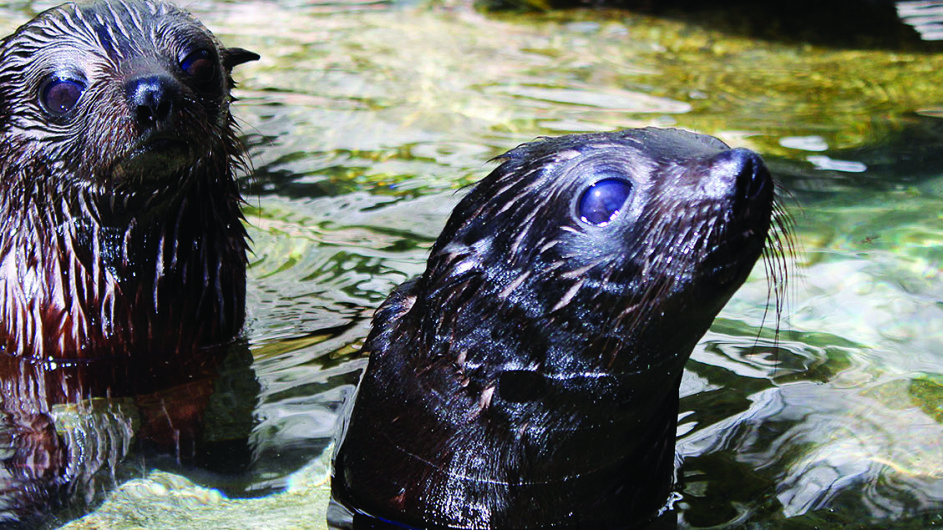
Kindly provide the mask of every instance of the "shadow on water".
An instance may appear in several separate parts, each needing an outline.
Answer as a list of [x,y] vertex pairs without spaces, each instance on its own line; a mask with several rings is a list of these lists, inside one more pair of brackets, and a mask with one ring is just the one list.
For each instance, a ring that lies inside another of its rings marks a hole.
[[830,149],[815,136],[781,141],[788,146],[795,144],[797,154],[790,157],[767,155],[766,160],[785,188],[797,194],[806,203],[856,190],[888,191],[902,188],[931,186],[943,176],[943,121],[940,117],[912,114],[903,118],[901,123],[884,132],[877,132],[878,141],[850,148]]
[[724,0],[709,2],[686,0],[655,1],[651,0],[478,0],[477,5],[485,10],[521,9],[537,11],[585,7],[616,8],[670,18],[749,38],[818,45],[841,48],[878,49],[935,52],[943,50],[943,44],[923,39],[920,32],[904,18],[900,17],[898,4],[914,3],[885,0],[802,0],[767,2],[744,0]]
[[910,187],[932,189],[943,174],[943,119],[913,114],[902,119],[904,123],[881,135],[878,141],[850,148],[830,149],[816,136],[785,140],[786,145],[795,142],[799,150],[791,157],[767,155],[766,160],[784,188],[794,193],[806,205],[852,191],[867,189],[874,192],[898,190]]

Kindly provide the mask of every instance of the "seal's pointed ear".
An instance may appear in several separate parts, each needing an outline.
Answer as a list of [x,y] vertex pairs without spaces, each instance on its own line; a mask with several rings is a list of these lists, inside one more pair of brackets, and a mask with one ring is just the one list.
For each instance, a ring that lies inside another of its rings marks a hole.
[[247,62],[258,60],[260,59],[260,55],[250,51],[240,48],[227,48],[221,51],[221,56],[224,67],[230,72],[234,67]]

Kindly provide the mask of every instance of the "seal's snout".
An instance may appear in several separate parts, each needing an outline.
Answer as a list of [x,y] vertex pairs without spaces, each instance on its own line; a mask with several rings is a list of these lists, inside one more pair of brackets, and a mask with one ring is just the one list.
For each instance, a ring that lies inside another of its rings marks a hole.
[[186,126],[175,118],[185,105],[182,86],[176,78],[162,71],[149,70],[126,81],[124,85],[128,108],[128,115],[133,125],[127,155],[115,169],[114,176],[124,178],[135,176],[143,180],[159,181],[192,165],[192,152],[187,140],[191,134]]
[[763,193],[772,182],[770,174],[764,162],[755,152],[742,148],[738,148],[729,151],[731,157],[739,167],[739,171],[737,179],[737,198],[748,201],[760,198]]
[[176,81],[167,75],[143,75],[127,82],[126,91],[130,106],[139,125],[145,130],[153,128],[158,129],[167,126],[173,112],[179,105],[180,93]]
[[710,161],[710,177],[705,185],[715,197],[727,197],[733,199],[735,211],[741,211],[754,201],[763,197],[770,189],[772,182],[771,176],[763,160],[754,152],[744,148],[736,148],[723,151],[715,156]]

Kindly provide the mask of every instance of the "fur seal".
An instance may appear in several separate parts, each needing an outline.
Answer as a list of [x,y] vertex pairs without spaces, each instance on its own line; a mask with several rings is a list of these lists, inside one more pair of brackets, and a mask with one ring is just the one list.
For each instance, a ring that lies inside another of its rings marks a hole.
[[774,182],[760,157],[747,149],[732,149],[713,137],[672,129],[645,128],[612,133],[565,136],[522,145],[499,157],[503,162],[459,203],[433,247],[424,274],[399,286],[378,310],[362,351],[370,357],[334,456],[330,525],[349,528],[578,529],[633,528],[650,520],[664,507],[673,483],[679,384],[684,363],[719,311],[747,277],[766,247],[774,211]]
[[[0,459],[0,527],[36,528],[74,500],[85,507],[116,481],[115,470],[132,444],[176,451],[178,458],[195,454],[203,433],[203,414],[228,380],[254,381],[247,346],[236,340],[244,323],[247,238],[240,211],[241,199],[234,174],[247,161],[230,112],[233,67],[260,57],[244,49],[224,47],[212,33],[186,12],[160,0],[115,0],[64,4],[41,13],[0,42],[0,402],[0,438],[5,449]],[[77,410],[63,423],[63,410]]]
[[233,67],[260,57],[243,49],[225,47],[198,21],[173,5],[158,0],[117,0],[66,4],[43,12],[0,42],[0,349],[4,354],[42,359],[166,356],[232,340],[244,323],[246,233],[241,223],[240,196],[233,172],[243,164],[244,154],[230,111]]

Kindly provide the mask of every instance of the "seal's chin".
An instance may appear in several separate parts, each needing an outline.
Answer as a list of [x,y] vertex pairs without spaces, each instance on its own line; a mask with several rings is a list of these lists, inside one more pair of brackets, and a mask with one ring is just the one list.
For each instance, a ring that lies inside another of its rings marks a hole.
[[187,168],[192,167],[195,161],[188,143],[178,137],[162,136],[155,135],[144,139],[132,148],[127,155],[116,166],[113,172],[113,178],[122,181],[127,181],[160,183],[180,173]]

